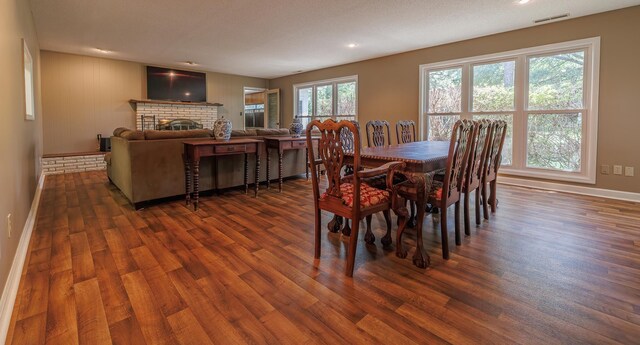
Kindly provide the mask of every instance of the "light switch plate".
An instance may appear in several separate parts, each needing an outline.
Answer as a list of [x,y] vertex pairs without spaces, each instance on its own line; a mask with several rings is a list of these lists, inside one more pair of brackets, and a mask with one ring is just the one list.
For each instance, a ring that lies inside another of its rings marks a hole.
[[625,167],[625,176],[633,177],[634,175],[634,167]]
[[610,166],[608,165],[602,165],[601,168],[601,174],[607,175],[610,174]]
[[613,174],[616,175],[622,175],[622,166],[620,165],[614,165],[613,168]]

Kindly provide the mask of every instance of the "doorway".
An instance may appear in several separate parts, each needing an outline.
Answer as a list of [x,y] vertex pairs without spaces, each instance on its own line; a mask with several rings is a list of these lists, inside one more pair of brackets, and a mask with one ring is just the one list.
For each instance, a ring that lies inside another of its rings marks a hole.
[[279,89],[268,90],[262,88],[244,87],[244,129],[269,128],[280,128],[280,98]]

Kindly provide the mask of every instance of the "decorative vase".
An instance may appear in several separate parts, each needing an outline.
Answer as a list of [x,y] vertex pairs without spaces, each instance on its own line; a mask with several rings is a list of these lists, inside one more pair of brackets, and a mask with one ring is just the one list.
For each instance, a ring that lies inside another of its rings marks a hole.
[[232,127],[232,122],[222,117],[215,121],[213,128],[213,133],[216,140],[229,140],[231,135]]
[[302,132],[303,132],[304,127],[300,119],[296,116],[291,124],[289,128],[290,132],[292,135],[292,137],[296,138],[300,137]]

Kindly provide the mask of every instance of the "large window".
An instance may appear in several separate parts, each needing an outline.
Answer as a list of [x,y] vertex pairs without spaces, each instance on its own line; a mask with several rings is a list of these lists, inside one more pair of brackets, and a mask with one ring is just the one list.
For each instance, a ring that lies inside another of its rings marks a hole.
[[313,119],[324,120],[330,118],[337,120],[355,120],[357,116],[357,76],[351,76],[349,77],[341,78],[294,85],[294,115],[299,117],[305,126]]
[[502,156],[502,171],[510,174],[582,182],[595,183],[595,163],[597,132],[597,108],[599,57],[599,37],[490,55],[420,66],[422,115],[420,119],[420,136],[429,140],[449,140],[454,122],[459,119],[500,119],[507,121],[508,129]]

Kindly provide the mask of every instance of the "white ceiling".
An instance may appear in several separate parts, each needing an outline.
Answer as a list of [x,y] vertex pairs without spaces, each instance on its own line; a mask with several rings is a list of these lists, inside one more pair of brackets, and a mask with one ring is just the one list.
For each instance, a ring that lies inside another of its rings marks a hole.
[[[570,12],[571,18],[640,4],[640,0],[532,0],[523,6],[513,0],[214,0],[30,0],[41,49],[89,55],[202,70],[269,78],[338,65],[535,25],[534,20]],[[99,53],[95,48],[111,50],[109,54]],[[196,61],[197,66],[185,65],[183,61]],[[348,43],[358,43],[357,48],[347,48]]]

